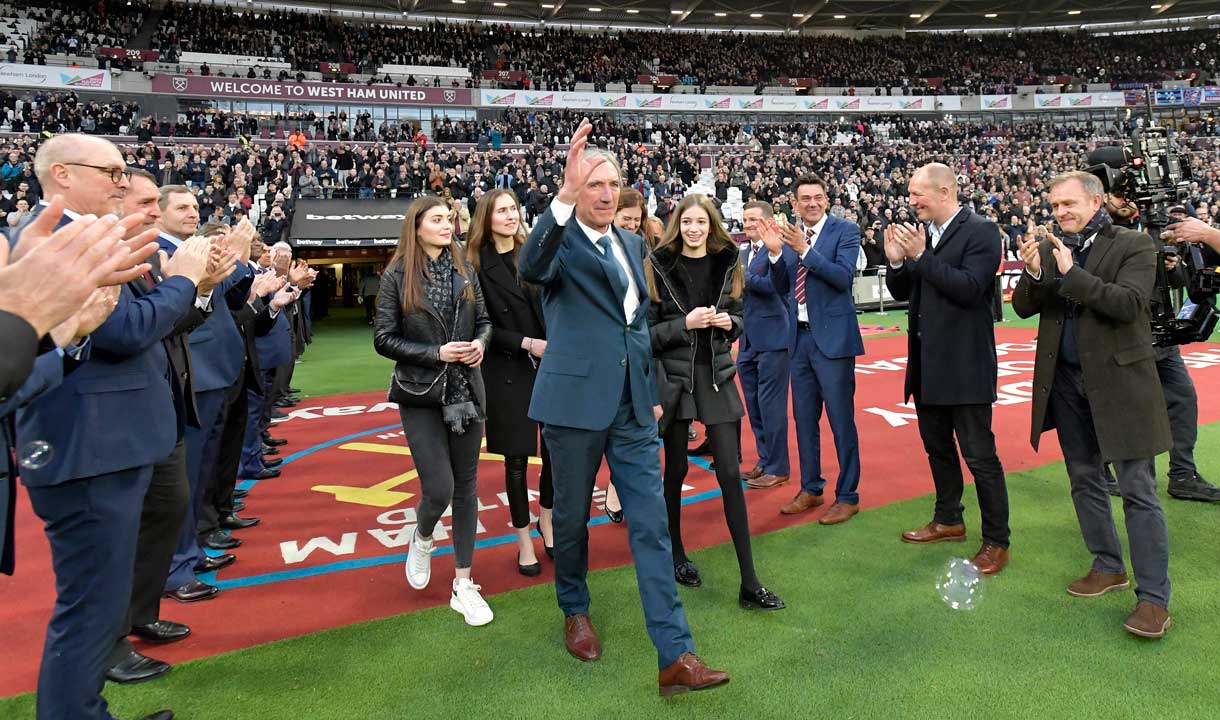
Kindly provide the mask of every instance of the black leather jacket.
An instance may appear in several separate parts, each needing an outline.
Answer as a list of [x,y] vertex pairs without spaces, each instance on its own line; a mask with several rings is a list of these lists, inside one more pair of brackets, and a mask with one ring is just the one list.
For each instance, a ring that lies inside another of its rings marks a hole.
[[[383,275],[377,300],[375,320],[374,346],[377,353],[396,362],[394,373],[401,382],[417,385],[429,385],[444,369],[447,364],[440,360],[439,351],[443,344],[453,341],[481,341],[485,349],[490,347],[492,325],[486,311],[482,291],[473,269],[455,252],[455,262],[463,263],[469,281],[456,271],[453,277],[454,296],[461,298],[468,284],[473,284],[474,300],[458,302],[454,335],[448,338],[440,315],[425,299],[422,309],[410,314],[403,314],[401,298],[404,275],[401,265],[391,266]],[[470,379],[480,407],[485,407],[485,393],[481,373],[478,368],[471,368]],[[391,382],[390,399],[396,402],[397,383]]]

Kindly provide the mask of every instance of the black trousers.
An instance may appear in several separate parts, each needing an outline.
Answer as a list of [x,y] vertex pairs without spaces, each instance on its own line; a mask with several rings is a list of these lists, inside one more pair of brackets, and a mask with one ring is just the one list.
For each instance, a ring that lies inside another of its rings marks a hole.
[[[982,521],[982,536],[985,541],[1007,549],[1010,537],[1008,500],[1004,472],[997,455],[992,425],[992,406],[988,404],[944,406],[922,404],[916,401],[920,434],[928,456],[936,490],[935,522],[947,525],[963,524],[963,507],[961,503],[964,481],[960,461],[965,462],[975,481]],[[960,445],[961,459],[957,453]]]
[[202,504],[197,517],[197,531],[201,540],[213,531],[219,529],[219,517],[232,513],[232,495],[239,471],[248,410],[244,368],[239,380],[225,392],[224,419],[214,476],[205,491]]
[[[527,481],[529,457],[523,456],[508,456],[504,458],[505,474],[505,485],[512,522],[514,529],[523,529],[529,527],[531,516],[529,509],[528,485]],[[542,462],[539,480],[539,506],[544,509],[553,509],[553,488],[550,455],[544,439],[540,443],[540,457]]]
[[[721,490],[724,512],[737,557],[743,586],[750,590],[756,590],[759,585],[753,561],[747,510],[741,479],[739,455],[739,441],[740,421],[705,426],[716,468],[716,477]],[[673,558],[676,564],[687,560],[681,532],[681,490],[688,471],[687,436],[691,421],[675,419],[670,424],[663,439],[665,463],[663,479]]]

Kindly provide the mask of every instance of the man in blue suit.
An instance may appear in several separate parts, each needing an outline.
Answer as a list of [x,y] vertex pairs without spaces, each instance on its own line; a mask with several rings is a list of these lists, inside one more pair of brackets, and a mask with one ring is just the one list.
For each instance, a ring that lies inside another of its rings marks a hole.
[[742,262],[745,269],[744,330],[739,345],[738,372],[759,457],[757,465],[742,474],[751,488],[768,488],[786,484],[790,475],[788,436],[788,400],[790,357],[796,338],[795,309],[792,303],[791,288],[794,283],[798,259],[794,251],[780,242],[778,236],[772,233],[773,250],[763,243],[766,230],[774,221],[774,211],[769,202],[751,201],[744,207],[744,228],[749,244],[742,252]]
[[794,207],[801,221],[781,227],[783,240],[799,257],[793,289],[797,318],[797,335],[791,363],[794,418],[796,422],[802,487],[794,499],[780,509],[783,514],[800,514],[823,504],[824,479],[821,473],[819,421],[825,408],[833,434],[839,466],[835,501],[819,522],[828,525],[844,522],[858,512],[860,468],[858,437],[854,417],[855,357],[863,354],[863,344],[855,314],[852,286],[860,245],[860,232],[855,224],[828,214],[829,201],[825,181],[813,174],[796,179]]
[[628,531],[647,628],[659,655],[659,690],[664,695],[709,688],[728,682],[728,674],[707,668],[697,657],[675,582],[661,478],[657,424],[660,413],[647,320],[649,299],[643,265],[645,246],[641,237],[612,227],[623,177],[616,158],[603,151],[585,150],[592,127],[586,118],[574,135],[568,151],[562,189],[520,250],[519,268],[522,279],[541,286],[549,342],[539,368],[528,416],[540,423],[555,466],[554,539],[557,599],[564,614],[567,651],[582,661],[599,660],[602,648],[589,618],[587,525],[596,474],[605,455],[628,521]]
[[[21,478],[48,537],[56,579],[57,599],[48,628],[39,676],[37,711],[38,720],[69,718],[111,719],[101,692],[106,661],[118,635],[130,596],[140,506],[151,478],[153,464],[167,456],[175,445],[174,401],[167,377],[168,361],[162,341],[195,300],[196,286],[207,270],[207,247],[196,245],[161,266],[167,279],[141,298],[124,285],[113,313],[90,337],[91,357],[56,388],[47,392],[17,413],[17,442],[44,440],[54,449],[54,457],[41,468],[24,468]],[[60,225],[83,215],[120,214],[129,179],[118,148],[99,138],[63,134],[44,142],[35,160],[39,181],[49,194],[62,195],[66,208]],[[161,719],[173,716],[166,711],[151,717]],[[121,222],[139,223],[138,214]],[[31,223],[20,232],[40,227]]]

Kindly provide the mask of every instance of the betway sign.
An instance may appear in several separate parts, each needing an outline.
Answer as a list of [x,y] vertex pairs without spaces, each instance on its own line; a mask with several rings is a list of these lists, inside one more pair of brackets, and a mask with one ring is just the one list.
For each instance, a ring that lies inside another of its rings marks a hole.
[[299,199],[290,233],[291,241],[300,246],[355,246],[392,245],[397,243],[409,199]]
[[354,102],[372,104],[405,105],[467,106],[473,105],[473,91],[462,88],[401,87],[385,84],[326,83],[322,82],[280,82],[269,80],[222,78],[212,76],[159,74],[152,77],[152,92],[197,97],[225,97],[250,100],[280,100],[298,103],[306,102],[337,103]]

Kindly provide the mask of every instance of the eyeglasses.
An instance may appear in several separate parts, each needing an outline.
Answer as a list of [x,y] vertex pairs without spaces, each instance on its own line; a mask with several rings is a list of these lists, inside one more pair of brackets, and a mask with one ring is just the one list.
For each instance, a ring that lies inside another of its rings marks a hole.
[[67,165],[85,167],[98,170],[108,175],[114,184],[118,184],[123,179],[130,181],[132,174],[131,170],[124,168],[119,168],[94,165],[82,163],[69,162],[62,164]]

